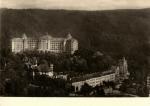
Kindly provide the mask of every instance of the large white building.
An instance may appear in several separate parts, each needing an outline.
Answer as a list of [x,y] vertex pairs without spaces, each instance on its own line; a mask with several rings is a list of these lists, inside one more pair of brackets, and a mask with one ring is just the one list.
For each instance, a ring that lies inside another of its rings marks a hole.
[[13,38],[12,41],[12,52],[16,53],[21,52],[27,50],[36,50],[46,52],[60,53],[64,53],[73,54],[77,49],[78,51],[78,41],[74,38],[70,35],[72,34],[68,34],[67,37],[63,38],[59,38],[53,37],[47,34],[48,35],[43,36],[38,39],[34,38],[29,38],[25,35],[27,34],[23,34],[22,38]]

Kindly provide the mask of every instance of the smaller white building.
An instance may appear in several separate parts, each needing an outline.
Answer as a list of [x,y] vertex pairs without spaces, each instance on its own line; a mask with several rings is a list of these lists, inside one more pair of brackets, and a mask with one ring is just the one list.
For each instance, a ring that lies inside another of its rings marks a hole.
[[60,74],[55,76],[57,77],[55,78],[59,78],[62,79],[67,80],[68,76],[67,74]]
[[47,73],[37,72],[41,75],[46,75],[50,77],[53,77],[54,73],[53,75],[53,72],[45,72]]
[[33,69],[37,69],[37,71],[33,71],[33,79],[35,75],[36,74],[43,75],[47,75],[47,76],[52,78],[54,75],[53,68],[53,64],[50,64],[49,71],[48,72],[44,72],[40,71],[38,66],[36,65],[32,65],[31,68]]
[[72,79],[73,83],[72,81],[72,86],[74,86],[75,90],[73,91],[77,92],[81,90],[81,88],[84,84],[85,83],[89,84],[90,86],[95,87],[96,85],[100,85],[103,84],[104,80],[105,82],[110,81],[115,81],[115,75],[116,77],[115,72],[111,71],[105,71],[107,72],[100,73],[96,73],[86,76],[79,78]]

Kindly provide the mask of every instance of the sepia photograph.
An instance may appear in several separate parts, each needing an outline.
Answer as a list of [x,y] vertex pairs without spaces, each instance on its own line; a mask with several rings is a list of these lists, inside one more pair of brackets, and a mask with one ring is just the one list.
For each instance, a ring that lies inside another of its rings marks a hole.
[[150,0],[0,0],[0,77],[0,97],[54,97],[81,98],[118,98],[126,97],[135,98],[146,97],[147,99],[150,95]]

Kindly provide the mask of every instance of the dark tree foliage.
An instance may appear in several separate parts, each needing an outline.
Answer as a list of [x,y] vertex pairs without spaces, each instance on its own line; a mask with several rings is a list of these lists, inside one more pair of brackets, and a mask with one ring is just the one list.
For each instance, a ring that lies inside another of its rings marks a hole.
[[104,97],[105,96],[105,92],[104,91],[103,86],[97,86],[99,85],[96,86],[92,89],[96,92],[94,92],[94,96],[99,97]]
[[66,81],[61,79],[52,79],[46,76],[47,75],[42,75],[40,76],[36,76],[35,80],[31,83],[34,85],[38,85],[36,86],[30,86],[28,89],[29,93],[28,91],[28,96],[42,96],[40,97],[47,96],[45,97],[50,96],[57,96],[61,97],[70,95],[69,94],[69,91],[71,91],[71,86],[69,85],[67,85]]
[[19,55],[15,55],[10,53],[12,52],[8,52],[7,55],[5,55],[1,52],[3,56],[2,59],[3,60],[5,59],[6,60],[1,72],[0,73],[0,84],[2,87],[0,88],[3,88],[3,92],[5,92],[1,95],[8,96],[26,96],[25,87],[26,89],[28,81],[27,77],[27,73],[24,69],[24,64]]
[[85,83],[84,84],[81,88],[81,89],[80,93],[84,96],[89,96],[89,95],[92,90],[92,88],[89,84]]

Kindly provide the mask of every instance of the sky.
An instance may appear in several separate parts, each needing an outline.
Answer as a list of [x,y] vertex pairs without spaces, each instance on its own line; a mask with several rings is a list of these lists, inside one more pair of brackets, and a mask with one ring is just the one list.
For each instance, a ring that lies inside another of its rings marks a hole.
[[32,8],[49,9],[59,9],[76,10],[104,10],[121,9],[135,9],[146,8],[150,8],[150,0],[0,0],[0,8],[12,8],[17,9],[28,8]]

